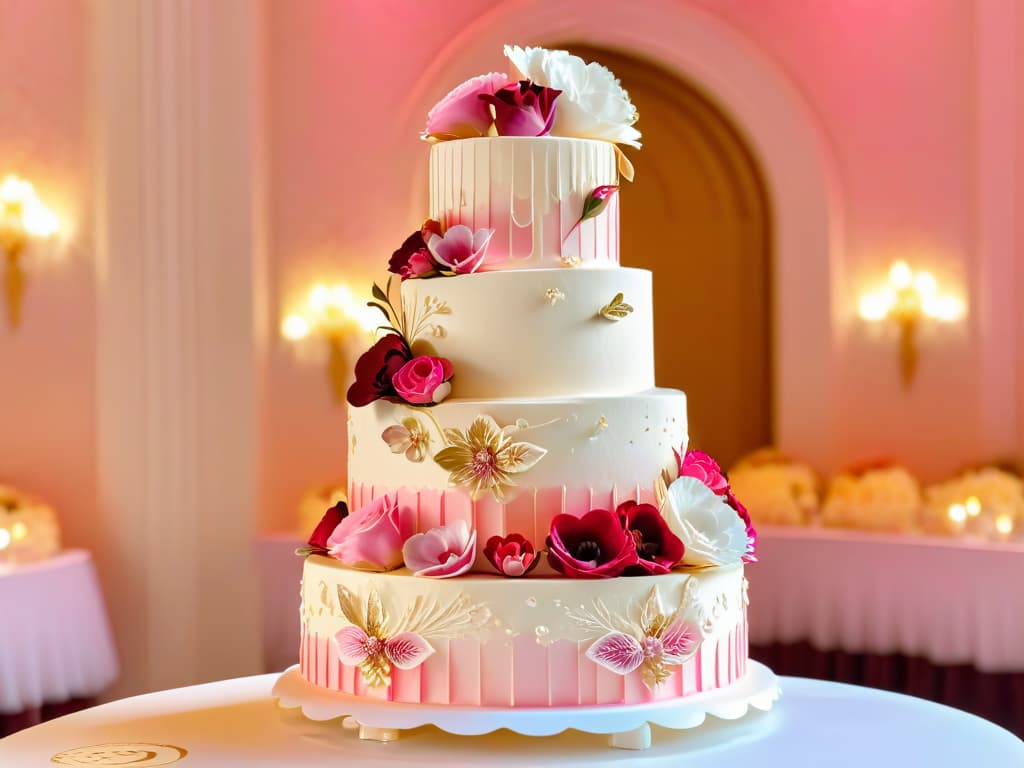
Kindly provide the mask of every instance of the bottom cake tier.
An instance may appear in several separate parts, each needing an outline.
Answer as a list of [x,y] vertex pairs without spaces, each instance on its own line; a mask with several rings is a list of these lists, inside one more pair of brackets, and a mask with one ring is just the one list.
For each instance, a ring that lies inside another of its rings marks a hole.
[[746,586],[742,565],[675,572],[663,575],[594,580],[473,575],[449,579],[418,578],[403,570],[377,574],[349,569],[326,557],[312,556],[305,561],[302,589],[300,671],[314,685],[355,695],[400,702],[458,706],[527,707],[631,704],[683,697],[725,686],[745,675],[747,665]]

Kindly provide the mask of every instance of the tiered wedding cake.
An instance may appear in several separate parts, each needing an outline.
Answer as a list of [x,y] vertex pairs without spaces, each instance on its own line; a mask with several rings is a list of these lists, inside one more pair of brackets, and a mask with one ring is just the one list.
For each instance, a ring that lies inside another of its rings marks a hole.
[[425,136],[430,140],[430,218],[391,258],[392,283],[373,292],[384,326],[376,344],[359,359],[349,397],[349,503],[330,510],[306,547],[302,593],[301,676],[322,688],[385,701],[504,708],[624,705],[684,697],[726,686],[744,676],[747,665],[745,561],[753,559],[755,534],[714,460],[687,449],[686,395],[654,386],[651,273],[619,266],[618,176],[633,173],[615,142],[638,146],[634,107],[610,71],[556,50],[505,48],[518,76],[484,75],[457,87],[431,111]]

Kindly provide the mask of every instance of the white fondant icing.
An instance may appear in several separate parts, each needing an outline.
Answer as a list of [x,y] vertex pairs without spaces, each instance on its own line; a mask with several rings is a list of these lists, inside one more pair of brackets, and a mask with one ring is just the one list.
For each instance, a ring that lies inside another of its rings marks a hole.
[[682,603],[687,582],[693,581],[692,594],[695,624],[700,616],[715,614],[704,641],[727,635],[741,621],[743,565],[658,575],[589,580],[582,579],[527,577],[511,579],[495,575],[467,575],[452,579],[417,578],[405,569],[382,574],[350,569],[327,557],[311,556],[305,561],[302,587],[303,619],[309,632],[328,637],[350,625],[338,607],[337,586],[344,586],[364,604],[371,590],[375,590],[392,625],[419,596],[426,605],[448,606],[464,596],[467,605],[484,607],[491,617],[479,630],[482,640],[506,643],[511,636],[526,635],[548,644],[561,640],[585,641],[595,638],[571,616],[569,611],[583,607],[590,610],[598,599],[612,616],[631,622],[653,587],[657,587],[662,609],[669,613]]
[[[452,395],[459,398],[540,397],[634,393],[654,387],[652,295],[650,271],[618,268],[606,270],[525,270],[406,281],[402,284],[403,303],[420,306],[427,297],[446,303],[450,313],[437,318],[445,334],[426,338],[437,355],[451,359],[455,375],[452,381]],[[601,316],[600,310],[620,292],[633,311],[615,323]],[[562,297],[552,303],[551,295]]]
[[349,432],[357,441],[349,456],[349,482],[395,489],[401,487],[447,489],[449,473],[429,457],[418,463],[409,462],[402,453],[394,453],[381,436],[384,430],[415,414],[431,432],[430,443],[431,456],[444,445],[430,416],[443,428],[466,430],[479,414],[490,415],[502,428],[523,419],[531,426],[515,437],[547,449],[547,454],[530,469],[514,477],[519,489],[561,487],[607,489],[653,488],[661,470],[674,468],[673,451],[685,446],[687,439],[686,395],[673,389],[652,389],[641,393],[612,397],[584,397],[553,399],[449,400],[428,409],[416,409],[380,400],[363,408],[349,408]]
[[618,184],[615,146],[605,141],[557,137],[489,137],[439,142],[430,148],[430,215],[446,228],[459,223],[475,228],[494,228],[483,270],[555,267],[575,260],[585,266],[617,266],[619,259],[619,223],[617,195],[600,215],[577,226],[585,200],[598,186]]

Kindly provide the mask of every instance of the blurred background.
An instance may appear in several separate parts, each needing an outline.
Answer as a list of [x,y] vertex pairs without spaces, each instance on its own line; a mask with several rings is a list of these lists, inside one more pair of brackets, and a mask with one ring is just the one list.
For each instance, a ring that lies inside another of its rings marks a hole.
[[[5,312],[0,328],[0,528],[2,625],[20,598],[68,632],[109,615],[112,641],[97,628],[100,664],[81,658],[53,694],[0,704],[15,725],[46,715],[43,708],[282,668],[294,657],[299,560],[290,553],[345,480],[346,420],[331,378],[363,343],[358,305],[400,238],[420,224],[427,209],[427,146],[418,139],[428,108],[466,76],[505,69],[502,43],[564,47],[614,70],[638,106],[645,148],[630,153],[638,179],[622,191],[622,263],[655,270],[657,383],[687,391],[692,444],[735,468],[763,537],[763,563],[752,568],[751,638],[776,670],[868,682],[957,703],[1024,730],[1024,577],[1024,499],[1019,478],[1024,439],[1024,120],[1024,7],[1012,0],[558,0],[466,0],[426,3],[391,0],[0,0],[0,226]],[[99,619],[69,614],[76,599],[53,581],[37,596],[21,579],[67,550],[86,552],[80,585],[96,579]],[[962,599],[962,639],[938,644],[924,605],[955,599]],[[799,562],[849,563],[851,580],[811,595]],[[904,569],[869,588],[855,579],[894,564]],[[997,623],[1011,638],[971,644]],[[0,628],[0,655],[24,650]],[[908,585],[903,603],[879,596]]]

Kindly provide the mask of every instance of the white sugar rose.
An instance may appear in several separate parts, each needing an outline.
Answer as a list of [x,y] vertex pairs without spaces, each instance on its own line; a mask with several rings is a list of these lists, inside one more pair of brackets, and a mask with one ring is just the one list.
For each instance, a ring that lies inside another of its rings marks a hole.
[[686,549],[681,564],[699,566],[722,566],[740,563],[748,550],[748,541],[745,523],[721,495],[716,494],[698,478],[683,476],[675,480],[668,488],[661,506],[661,513],[671,531],[683,541]]
[[555,120],[549,135],[606,140],[639,148],[641,134],[633,126],[637,119],[637,112],[619,81],[607,68],[595,62],[587,63],[582,59],[565,51],[505,45],[504,52],[521,76],[537,84],[562,91],[555,106]]

